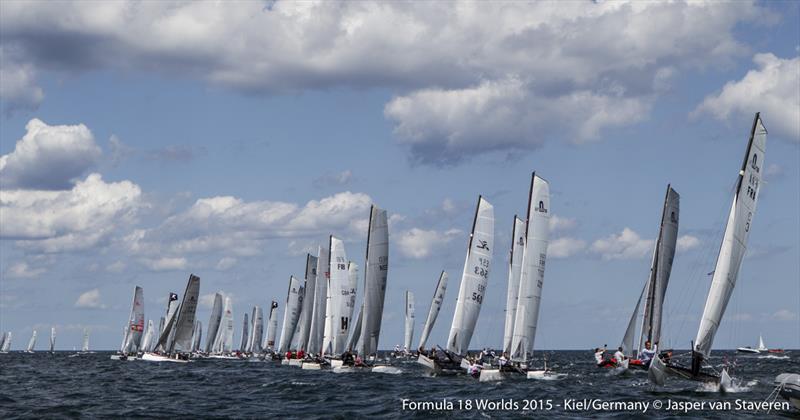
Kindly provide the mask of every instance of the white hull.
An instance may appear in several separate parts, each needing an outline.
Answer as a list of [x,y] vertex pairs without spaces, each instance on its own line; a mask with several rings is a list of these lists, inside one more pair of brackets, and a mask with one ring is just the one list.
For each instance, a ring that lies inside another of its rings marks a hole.
[[648,378],[650,382],[656,385],[661,386],[665,385],[666,375],[666,366],[663,362],[659,357],[654,357],[652,360],[648,369]]
[[232,360],[240,360],[240,358],[234,356],[220,355],[209,355],[205,358],[212,359]]
[[299,367],[301,366],[303,361],[300,359],[290,359],[289,361],[289,365],[292,366]]
[[423,355],[419,355],[417,361],[417,363],[430,369],[433,371],[437,371],[438,369],[433,360]]
[[500,369],[482,369],[480,373],[479,380],[481,382],[500,381],[505,379],[503,374],[501,373]]
[[736,349],[739,352],[753,354],[758,354],[761,352],[757,349],[755,349],[748,347],[741,347]]
[[329,359],[330,366],[333,368],[342,367],[343,365],[343,360],[331,359]]
[[286,366],[290,365],[290,359],[282,359],[281,361],[281,365],[288,365]]
[[719,391],[722,392],[727,392],[733,389],[733,382],[727,371],[727,369],[723,369],[720,376]]
[[306,370],[321,370],[321,366],[319,363],[311,362],[303,362],[301,365],[301,369]]
[[398,374],[402,373],[402,370],[398,368],[390,366],[386,366],[380,365],[382,366],[374,366],[371,370],[371,372],[375,373],[394,374]]
[[184,363],[188,363],[188,360],[184,360],[172,358],[152,353],[144,353],[140,359],[144,361],[157,362],[167,362]]

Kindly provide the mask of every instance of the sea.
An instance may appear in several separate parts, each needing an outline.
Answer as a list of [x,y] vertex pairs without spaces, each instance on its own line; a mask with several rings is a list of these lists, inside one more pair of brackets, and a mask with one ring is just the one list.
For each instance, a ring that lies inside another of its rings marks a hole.
[[799,418],[800,412],[780,398],[773,399],[774,377],[783,372],[800,372],[800,349],[781,356],[746,355],[717,350],[711,360],[711,365],[733,364],[737,385],[733,391],[724,393],[697,383],[671,378],[665,387],[656,388],[648,383],[646,371],[619,372],[595,367],[591,351],[550,351],[544,353],[552,370],[565,375],[557,380],[534,380],[515,378],[494,382],[481,382],[469,376],[433,376],[414,360],[386,357],[385,362],[393,366],[392,373],[313,371],[282,365],[273,361],[200,359],[184,364],[110,360],[111,351],[76,355],[72,352],[0,353],[0,419],[37,418],[306,418],[333,419],[372,418],[497,418],[535,417],[572,418],[759,418]]

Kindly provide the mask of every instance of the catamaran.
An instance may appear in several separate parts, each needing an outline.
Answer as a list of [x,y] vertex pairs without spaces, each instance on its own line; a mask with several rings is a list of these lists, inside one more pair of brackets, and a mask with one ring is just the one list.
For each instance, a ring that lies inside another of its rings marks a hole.
[[84,328],[83,334],[83,338],[81,350],[81,353],[88,353],[90,352],[89,345],[89,332],[88,328]]
[[135,359],[140,347],[141,339],[144,328],[144,307],[143,290],[141,286],[136,286],[134,290],[134,294],[130,313],[126,327],[124,331],[123,340],[119,353],[111,356],[111,360],[131,360]]
[[504,330],[503,357],[498,360],[504,362],[496,368],[483,368],[480,373],[480,381],[498,380],[509,374],[522,374],[529,378],[542,378],[555,375],[547,369],[541,370],[529,370],[533,354],[534,343],[538,322],[549,236],[550,205],[549,183],[534,172],[531,178],[527,215],[525,224],[515,215],[512,231],[512,243],[510,258],[506,314],[506,324]]
[[[311,328],[314,316],[314,310],[316,303],[316,284],[318,280],[317,270],[319,257],[307,254],[305,277],[304,296],[302,300],[297,329],[295,336],[297,336],[297,342],[296,346],[298,358],[290,359],[289,364],[293,366],[301,366],[303,357],[301,355],[309,350]],[[324,281],[320,277],[318,281]]]
[[182,299],[175,315],[169,318],[156,346],[165,349],[163,354],[146,352],[142,355],[141,360],[159,362],[163,361],[180,362],[187,362],[191,351],[192,343],[192,337],[195,327],[195,317],[199,296],[200,278],[191,273]]
[[[663,307],[676,248],[679,225],[680,195],[668,184],[662,210],[662,214],[659,232],[654,248],[651,264],[650,273],[641,292],[622,339],[620,346],[629,358],[621,361],[614,361],[617,368],[623,370],[629,368],[647,369],[650,361],[633,358],[637,355],[641,355],[643,350],[654,354],[658,352],[658,345],[660,341]],[[634,342],[636,331],[636,324],[642,302],[644,302],[638,345]],[[651,348],[647,349],[648,344]]]
[[420,355],[417,361],[437,374],[446,373],[463,373],[468,364],[465,359],[474,330],[479,315],[491,268],[494,234],[494,210],[492,205],[481,196],[479,197],[470,237],[455,310],[448,339],[447,349],[442,349],[436,354]]
[[31,337],[28,343],[28,345],[25,351],[27,353],[33,353],[34,351],[35,346],[37,337],[37,331],[35,330],[34,329]]
[[756,207],[764,163],[767,132],[760,118],[760,113],[755,114],[743,163],[738,174],[732,203],[705,306],[696,337],[692,345],[692,355],[691,367],[682,366],[672,358],[654,358],[648,371],[648,376],[651,382],[658,385],[664,385],[667,375],[677,376],[681,378],[718,384],[720,390],[731,389],[732,380],[725,366],[719,374],[710,366],[704,366],[704,362],[709,358],[713,341],[736,283],[743,258]]
[[329,266],[326,275],[328,279],[327,293],[326,320],[323,343],[323,353],[332,367],[342,366],[344,362],[342,357],[346,349],[346,344],[350,330],[353,310],[353,303],[351,297],[355,292],[350,283],[350,273],[343,241],[331,235],[329,239]]
[[220,359],[238,359],[232,355],[234,327],[232,301],[230,296],[225,296],[221,308],[221,319],[208,356],[209,358]]
[[426,344],[441,308],[446,290],[448,275],[445,271],[442,271],[439,277],[424,326],[421,334],[418,349],[419,354],[425,354],[425,348]]
[[[301,286],[300,281],[293,276],[290,276],[283,321],[281,329],[280,342],[277,352],[281,355],[291,351],[293,342],[296,336],[295,332],[297,328],[303,306],[303,302],[305,291],[305,287]],[[289,364],[291,359],[287,357],[286,359],[282,359],[282,364]]]
[[316,261],[316,274],[315,288],[310,313],[310,324],[308,332],[308,340],[305,349],[301,348],[305,353],[305,359],[302,363],[301,368],[308,370],[317,370],[321,368],[324,330],[326,322],[327,288],[330,273],[328,259],[330,255],[329,250],[319,245]]
[[7,332],[3,335],[2,345],[0,345],[0,353],[8,353],[10,348],[12,336],[12,335],[11,331]]

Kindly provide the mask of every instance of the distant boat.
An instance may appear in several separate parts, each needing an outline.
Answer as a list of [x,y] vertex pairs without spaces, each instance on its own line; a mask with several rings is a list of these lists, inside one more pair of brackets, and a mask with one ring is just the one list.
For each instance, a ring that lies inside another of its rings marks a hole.
[[427,317],[420,336],[420,340],[418,348],[420,352],[424,353],[426,344],[439,313],[442,305],[446,290],[448,278],[448,274],[443,270],[440,274],[431,303]]
[[84,328],[83,334],[83,338],[81,350],[82,353],[87,353],[90,351],[89,348],[89,332],[88,328]]
[[406,290],[405,295],[405,319],[404,342],[403,352],[407,355],[411,354],[415,319],[415,309],[414,296],[411,291]]
[[28,345],[25,352],[28,353],[33,353],[34,351],[35,346],[37,337],[37,331],[33,329],[32,335],[28,343]]
[[[278,326],[278,312],[279,304],[275,301],[271,301],[269,314],[267,318],[266,325],[265,341],[264,343],[258,343],[254,340],[253,345],[259,347],[253,351],[257,353],[263,352],[266,354],[270,354],[274,355],[276,350],[275,345]],[[263,327],[260,327],[257,332],[259,341],[261,340]],[[260,308],[259,309],[259,319],[263,319]]]
[[142,334],[144,329],[144,306],[143,289],[139,286],[135,286],[131,309],[127,324],[124,330],[123,340],[119,353],[111,356],[111,360],[128,360],[128,358],[135,358],[140,347]]
[[55,327],[51,327],[50,342],[49,352],[52,354],[54,351],[56,335],[56,331]]
[[466,355],[477,322],[491,269],[492,253],[494,249],[494,210],[492,205],[479,195],[468,244],[465,262],[455,309],[447,343],[447,348],[440,351],[441,357],[437,354],[420,355],[417,362],[430,369],[436,374],[449,373],[465,373]]
[[658,356],[652,360],[648,373],[649,380],[654,384],[664,385],[667,374],[690,380],[717,384],[720,390],[729,389],[732,385],[732,380],[725,366],[718,376],[713,370],[703,371],[704,363],[709,357],[715,336],[736,283],[739,271],[746,249],[746,245],[756,207],[764,161],[767,132],[760,118],[760,113],[755,114],[745,156],[737,177],[736,186],[724,234],[703,313],[695,340],[692,345],[692,361],[690,367],[682,366],[669,359],[665,361]]
[[756,348],[748,347],[750,346],[745,347],[741,347],[737,348],[737,351],[743,353],[757,354],[764,353],[781,353],[785,352],[781,349],[769,349],[765,344],[762,336],[759,336],[759,343]]
[[10,348],[12,336],[12,333],[9,331],[4,334],[3,338],[2,345],[0,345],[0,353],[8,353]]

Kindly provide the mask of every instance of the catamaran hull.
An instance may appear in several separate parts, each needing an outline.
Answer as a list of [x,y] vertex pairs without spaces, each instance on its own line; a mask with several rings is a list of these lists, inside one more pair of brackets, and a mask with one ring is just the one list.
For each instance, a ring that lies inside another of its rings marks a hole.
[[301,359],[290,359],[289,362],[289,366],[299,367],[302,366],[303,362]]
[[744,347],[746,348],[737,348],[737,352],[752,354],[760,354],[760,351],[757,349],[750,348]]
[[322,368],[320,363],[312,362],[303,362],[301,365],[301,369],[304,370],[321,370]]
[[[435,375],[449,375],[462,374],[466,373],[466,369],[459,364],[454,363],[443,364],[424,355],[419,355],[417,362],[430,370]],[[462,358],[462,363],[465,362]]]
[[775,380],[775,384],[778,388],[779,394],[797,408],[800,409],[800,374],[793,374],[785,373],[777,376]]
[[166,356],[150,353],[144,353],[140,359],[140,360],[152,362],[165,362],[184,363],[188,363],[188,360],[179,359],[173,358]]

